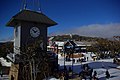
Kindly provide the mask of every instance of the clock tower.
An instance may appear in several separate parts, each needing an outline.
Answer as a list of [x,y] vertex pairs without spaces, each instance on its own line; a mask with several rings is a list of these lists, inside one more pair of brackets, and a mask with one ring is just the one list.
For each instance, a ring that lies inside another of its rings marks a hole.
[[48,27],[56,25],[57,23],[52,20],[45,15],[41,13],[34,11],[27,10],[23,10],[21,11],[11,18],[9,22],[8,21],[7,26],[14,27],[14,53],[19,54],[20,51],[17,49],[19,48],[29,44],[39,38],[43,39],[42,42],[43,40],[43,45],[42,49],[45,50],[47,50],[47,29]]
[[[34,42],[36,41],[34,40],[38,40],[41,39],[42,41],[42,43],[40,45],[41,49],[45,51],[47,51],[47,29],[48,27],[56,25],[57,23],[52,20],[42,13],[34,11],[28,10],[23,10],[21,11],[11,18],[9,22],[5,25],[12,27],[14,27],[14,53],[16,54],[20,54],[21,50],[22,52],[22,47],[26,47],[25,46],[30,44]],[[16,73],[13,73],[11,72],[12,77],[16,78],[14,79],[16,80],[20,80],[18,76],[15,76],[19,74],[19,70],[17,71],[16,69]],[[14,71],[16,67],[15,66],[11,66],[13,67],[13,69]],[[20,65],[19,62],[17,67],[20,68]]]

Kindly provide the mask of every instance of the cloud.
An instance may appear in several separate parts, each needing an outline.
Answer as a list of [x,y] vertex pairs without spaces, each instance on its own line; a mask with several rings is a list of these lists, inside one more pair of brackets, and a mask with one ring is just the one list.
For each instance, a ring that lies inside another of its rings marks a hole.
[[108,38],[112,38],[114,36],[120,36],[120,23],[112,23],[108,24],[94,24],[88,25],[77,27],[75,27],[66,31],[65,33],[69,33],[78,34],[82,36],[98,37]]

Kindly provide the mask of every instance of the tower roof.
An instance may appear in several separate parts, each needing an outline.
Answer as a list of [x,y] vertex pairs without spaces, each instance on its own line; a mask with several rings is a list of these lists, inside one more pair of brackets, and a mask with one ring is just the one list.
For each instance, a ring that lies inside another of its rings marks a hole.
[[25,21],[39,23],[48,25],[47,26],[47,27],[55,25],[57,25],[57,23],[49,18],[45,15],[42,13],[37,12],[28,10],[23,10],[21,11],[11,18],[10,21],[5,25],[8,26],[15,27],[17,23],[22,22],[20,21]]

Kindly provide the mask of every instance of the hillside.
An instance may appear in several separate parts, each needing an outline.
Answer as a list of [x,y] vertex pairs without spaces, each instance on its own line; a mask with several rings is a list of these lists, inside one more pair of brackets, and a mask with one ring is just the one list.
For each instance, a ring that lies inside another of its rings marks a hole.
[[93,41],[97,41],[101,39],[102,39],[104,38],[93,37],[89,37],[77,35],[58,35],[56,36],[52,36],[55,38],[52,40],[57,41],[61,41],[72,40],[70,39],[77,41],[89,41],[87,42]]

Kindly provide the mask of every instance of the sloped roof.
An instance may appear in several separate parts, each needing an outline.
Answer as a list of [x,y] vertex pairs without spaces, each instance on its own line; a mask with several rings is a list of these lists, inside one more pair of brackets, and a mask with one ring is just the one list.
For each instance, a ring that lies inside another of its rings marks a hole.
[[64,44],[65,42],[56,41],[55,44],[57,44],[59,46],[64,46]]
[[92,42],[80,41],[76,41],[75,43],[79,46],[90,46],[96,42]]
[[6,59],[5,59],[2,57],[0,57],[0,62],[2,66],[10,67],[11,66],[11,62],[7,62]]
[[52,20],[42,13],[41,13],[34,11],[27,10],[23,10],[21,11],[11,18],[10,21],[5,25],[7,26],[11,26],[12,27],[17,26],[15,25],[21,21],[25,21],[39,23],[45,24],[48,26],[46,27],[52,26],[58,24],[56,22]]
[[65,44],[65,46],[73,46],[73,47],[77,46],[75,42],[71,40],[68,40]]

